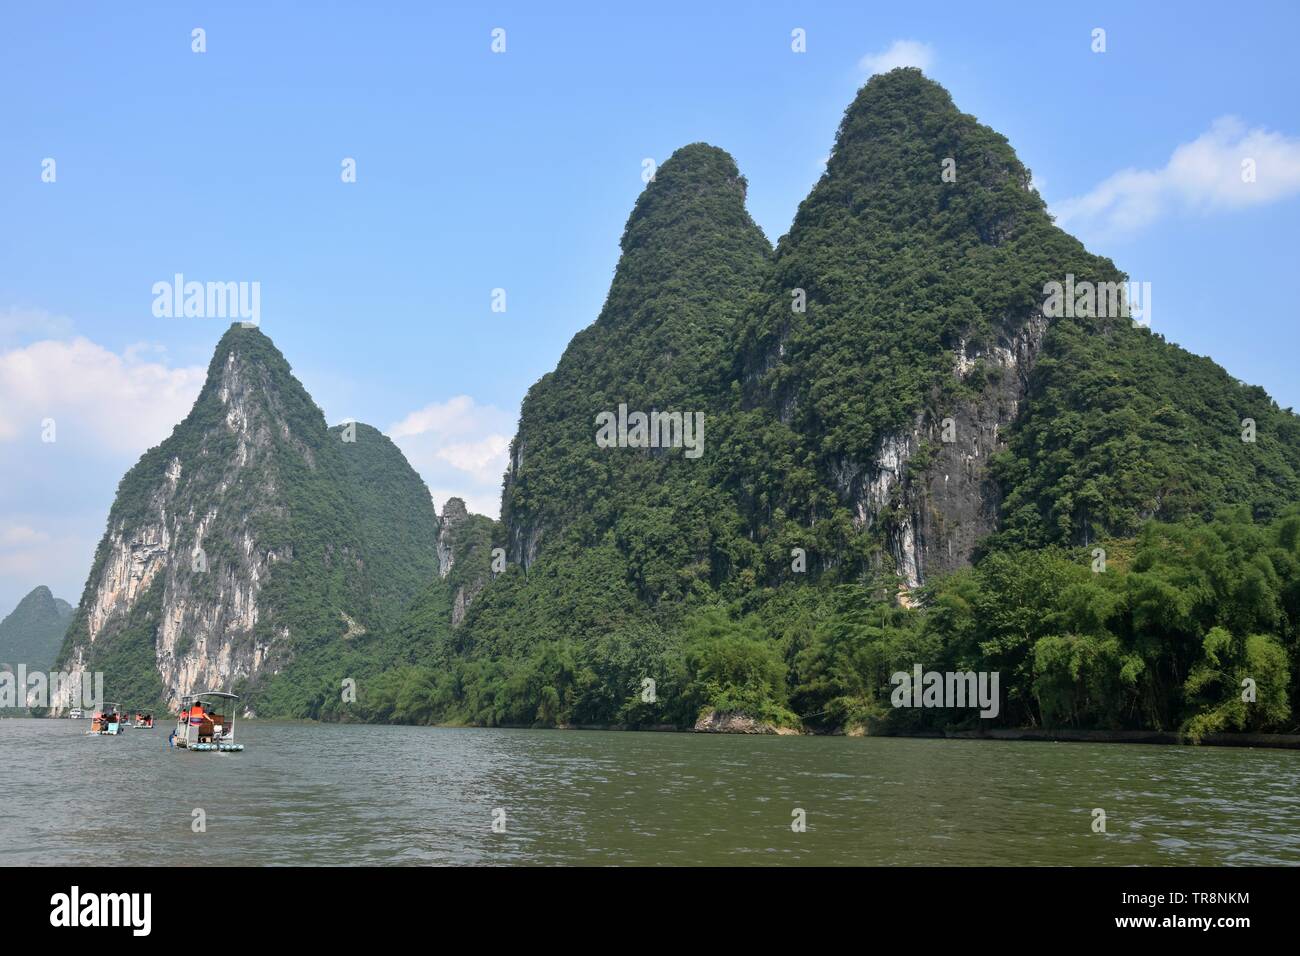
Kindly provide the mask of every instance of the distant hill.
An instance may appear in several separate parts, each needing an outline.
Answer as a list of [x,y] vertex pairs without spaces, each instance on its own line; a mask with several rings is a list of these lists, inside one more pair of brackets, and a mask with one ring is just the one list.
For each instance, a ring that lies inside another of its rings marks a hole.
[[58,654],[74,610],[68,602],[53,596],[49,588],[43,585],[37,587],[22,599],[12,612],[0,622],[0,665],[8,664],[13,668],[22,663],[31,671],[48,671]]
[[313,717],[339,702],[342,679],[362,680],[376,662],[398,652],[386,646],[405,607],[432,581],[439,581],[439,521],[426,486],[392,442],[371,426],[354,422],[331,428],[278,349],[259,330],[235,325],[217,343],[206,382],[191,411],[166,440],[148,451],[122,479],[61,657],[69,671],[104,671],[107,693],[123,701],[176,703],[181,694],[216,688],[242,695],[245,706],[264,716]]

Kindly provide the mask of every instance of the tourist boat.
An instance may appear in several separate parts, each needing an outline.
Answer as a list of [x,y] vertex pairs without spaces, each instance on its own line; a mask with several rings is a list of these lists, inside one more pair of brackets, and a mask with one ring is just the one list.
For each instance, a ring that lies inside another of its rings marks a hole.
[[171,745],[178,748],[203,752],[241,752],[244,748],[243,743],[235,743],[234,730],[235,711],[238,699],[236,695],[218,692],[203,692],[182,697],[177,726],[170,738]]
[[137,728],[152,729],[154,725],[154,719],[152,714],[137,711],[134,716],[134,726]]
[[120,704],[105,702],[93,713],[91,728],[86,734],[90,735],[118,735],[123,729]]

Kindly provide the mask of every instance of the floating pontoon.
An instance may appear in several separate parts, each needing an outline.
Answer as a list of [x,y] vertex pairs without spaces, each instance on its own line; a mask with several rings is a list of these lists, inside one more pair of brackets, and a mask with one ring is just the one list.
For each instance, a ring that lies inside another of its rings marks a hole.
[[234,733],[235,712],[238,699],[236,695],[218,692],[204,692],[182,697],[177,727],[170,738],[175,747],[200,752],[241,752],[244,748],[243,744],[235,742]]
[[89,735],[116,735],[122,732],[123,728],[120,705],[116,703],[105,702],[94,713],[90,730],[85,733]]

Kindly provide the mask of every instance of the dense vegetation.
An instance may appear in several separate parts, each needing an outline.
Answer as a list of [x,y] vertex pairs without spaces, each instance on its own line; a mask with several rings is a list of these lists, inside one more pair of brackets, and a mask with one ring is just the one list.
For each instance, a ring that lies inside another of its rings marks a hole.
[[[1224,503],[1246,503],[1257,517],[1272,517],[1300,498],[1300,418],[1278,406],[1261,388],[1240,383],[1212,361],[1169,345],[1159,336],[1125,323],[1112,324],[1099,336],[1096,327],[1075,319],[1061,319],[1053,326],[1033,377],[1027,405],[1009,435],[1009,446],[994,466],[1007,492],[997,544],[1032,548],[1051,543],[1085,543],[1105,535],[1132,535],[1147,518],[1208,517]],[[1243,441],[1243,421],[1254,422],[1253,441]]]
[[[763,303],[746,324],[741,344],[759,390],[771,393],[773,407],[790,406],[787,418],[823,465],[842,458],[870,459],[881,438],[936,400],[936,392],[955,387],[952,356],[964,341],[967,352],[985,352],[1042,305],[1044,284],[1068,273],[1093,281],[1119,277],[1111,262],[1088,254],[1078,241],[1054,226],[1025,169],[1003,136],[956,110],[947,91],[914,70],[896,70],[864,85],[843,119],[825,173],[799,209],[789,234],[779,244]],[[806,312],[792,309],[793,290],[806,292]],[[955,181],[943,180],[944,162],[951,160]]]
[[[672,627],[680,618],[682,600],[709,593],[724,576],[725,543],[737,539],[740,520],[707,455],[696,460],[678,448],[601,448],[595,442],[597,414],[618,410],[703,413],[705,448],[725,440],[727,414],[734,404],[729,381],[730,351],[737,324],[766,268],[771,248],[744,208],[745,184],[730,155],[698,143],[677,151],[659,169],[637,203],[622,238],[623,254],[604,308],[596,322],[574,338],[555,371],[533,386],[524,403],[502,502],[510,565],[472,606],[465,622],[429,663],[434,702],[421,698],[418,713],[393,710],[396,720],[430,715],[465,721],[531,723],[540,707],[547,719],[602,723],[638,711],[625,690],[673,658]],[[375,706],[383,714],[393,705],[389,695]],[[533,551],[540,546],[548,558],[533,564]]]
[[31,670],[47,671],[56,656],[71,618],[73,609],[67,602],[54,597],[48,588],[42,585],[35,588],[22,599],[14,609],[0,621],[0,665],[13,665],[24,664]]
[[[729,155],[711,146],[696,144],[680,149],[661,165],[637,202],[621,239],[622,255],[606,302],[596,322],[575,336],[555,369],[531,388],[524,401],[503,496],[503,521],[518,532],[510,543],[511,561],[529,563],[531,544],[552,542],[568,530],[572,540],[598,544],[608,533],[625,540],[647,541],[655,559],[651,567],[634,560],[637,587],[648,600],[680,596],[692,577],[709,570],[691,568],[694,558],[705,555],[710,516],[728,504],[713,492],[704,459],[687,460],[682,449],[601,448],[595,444],[596,416],[625,404],[630,411],[705,413],[705,443],[712,443],[716,417],[728,404],[731,351],[736,325],[767,267],[770,245],[744,209],[746,184]],[[703,529],[692,539],[689,529]]]
[[[744,209],[746,183],[729,155],[703,143],[682,148],[662,165],[632,210],[606,305],[525,398],[496,524],[449,505],[440,536],[424,488],[387,438],[359,425],[356,446],[339,442],[268,341],[252,340],[268,420],[289,425],[267,433],[275,452],[238,478],[259,541],[291,557],[266,580],[259,639],[291,628],[274,678],[248,688],[261,714],[422,723],[689,727],[710,710],[786,727],[890,733],[1000,726],[1178,730],[1186,734],[1294,730],[1300,667],[1300,422],[1263,393],[1120,316],[1041,319],[1045,284],[1065,277],[1111,283],[1125,276],[1055,226],[1005,138],[956,110],[943,88],[906,69],[873,78],[846,113],[825,173],[774,252]],[[863,492],[883,440],[957,407],[993,401],[1002,449],[965,488],[999,520],[966,568],[930,579],[901,598],[890,529],[928,505],[915,490],[977,466],[921,445],[880,502]],[[172,454],[224,462],[236,453],[210,382],[189,420],[125,478],[109,527],[142,513]],[[892,706],[890,675],[913,669],[998,673],[1000,712]],[[689,458],[682,448],[599,447],[597,415],[626,409],[704,414],[704,455]],[[113,632],[114,664],[147,681],[158,597],[151,592]],[[989,358],[1030,341],[1022,363],[994,368]],[[196,503],[223,477],[210,469],[193,488]],[[356,701],[340,699],[341,680],[357,681]],[[257,494],[269,486],[281,496],[263,508]],[[1242,441],[1244,418],[1255,422],[1254,441]],[[490,571],[494,547],[510,560]]]
[[[932,587],[924,610],[903,613],[848,597],[849,615],[836,615],[793,655],[794,698],[802,707],[825,708],[833,722],[871,722],[938,727],[981,723],[968,713],[889,708],[887,675],[922,661],[927,669],[999,671],[1006,699],[996,724],[1011,726],[1181,730],[1195,736],[1222,730],[1293,730],[1300,574],[1300,510],[1265,524],[1253,522],[1246,507],[1225,511],[1209,522],[1147,523],[1135,540],[1107,542],[1104,566],[1089,550],[1044,549],[990,554],[973,569],[950,576]],[[1248,676],[1257,682],[1257,700],[1249,705],[1242,700],[1242,680]]]
[[[530,390],[513,450],[498,541],[510,550],[511,566],[480,596],[463,626],[390,683],[362,716],[392,720],[532,724],[690,725],[705,710],[741,712],[778,725],[912,730],[991,723],[942,709],[892,709],[889,674],[913,668],[999,671],[1003,701],[996,725],[1186,730],[1288,728],[1296,653],[1288,601],[1288,527],[1279,517],[1296,498],[1300,440],[1295,417],[1213,365],[1118,317],[1053,320],[1027,387],[1025,403],[991,474],[1003,497],[1002,522],[975,567],[932,582],[901,608],[883,535],[891,515],[863,522],[840,479],[893,431],[980,394],[981,371],[955,376],[954,356],[1002,348],[1041,314],[1045,284],[1065,277],[1109,283],[1126,277],[1055,226],[1005,138],[956,110],[946,92],[911,69],[869,82],[846,114],[825,172],[772,256],[743,210],[743,182],[725,153],[696,144],[665,162],[631,214],[610,296],[596,323],[576,336],[555,370]],[[652,451],[598,449],[593,416],[622,402],[635,409],[698,407],[708,412],[708,454],[696,462]],[[1269,566],[1274,588],[1247,619],[1233,611],[1242,599],[1231,565]],[[1239,700],[1238,676],[1254,676],[1260,696],[1250,707]],[[1094,573],[1091,546],[1102,540],[1112,552],[1105,572]],[[1258,422],[1257,442],[1241,442],[1241,418]],[[956,182],[942,180],[945,159],[955,159]],[[806,568],[792,568],[792,548],[804,549]],[[924,452],[908,465],[924,475]],[[791,308],[801,289],[806,311]]]
[[[437,520],[426,486],[389,439],[360,422],[344,441],[344,425],[332,430],[279,351],[261,331],[234,326],[221,338],[209,365],[208,378],[191,412],[159,446],[149,450],[123,478],[77,614],[62,652],[65,658],[80,645],[91,669],[104,670],[108,696],[142,707],[164,695],[156,665],[165,594],[193,605],[216,601],[235,586],[250,587],[248,541],[272,556],[259,587],[257,621],[252,631],[225,631],[217,635],[234,653],[250,655],[255,644],[267,648],[267,678],[232,686],[260,713],[272,716],[312,717],[338,695],[341,679],[381,656],[371,645],[391,641],[401,614],[413,596],[437,575]],[[93,643],[88,642],[88,616],[115,532],[133,544],[158,522],[160,500],[170,516],[167,563],[127,612],[112,615]],[[208,515],[201,543],[208,568],[195,572],[190,558],[199,544],[199,516]],[[187,653],[195,635],[185,633],[175,651]],[[179,473],[170,491],[168,471],[179,462]]]
[[[326,451],[337,449],[341,475],[334,478],[330,496],[289,510],[318,528],[309,539],[320,543],[294,571],[269,580],[264,599],[287,610],[292,633],[298,634],[288,665],[261,688],[253,688],[252,701],[260,713],[273,716],[328,717],[341,704],[343,679],[364,683],[370,676],[404,659],[397,633],[403,613],[415,595],[438,582],[436,551],[437,518],[424,483],[389,438],[370,426],[355,422],[354,442],[342,442],[344,425],[331,429]],[[334,569],[356,589],[331,601],[321,601],[317,590],[322,567],[331,575]],[[333,553],[341,542],[354,542],[342,550],[342,562]],[[347,523],[351,537],[340,534],[336,523]],[[317,509],[322,502],[335,511],[327,517]],[[302,527],[287,532],[301,541]]]
[[[561,607],[580,617],[571,632],[522,630],[490,658],[452,653],[434,663],[395,670],[354,713],[363,719],[555,726],[559,724],[688,725],[705,709],[745,713],[777,725],[890,733],[997,727],[1178,730],[1194,738],[1222,731],[1296,732],[1300,657],[1300,508],[1265,523],[1253,520],[1247,506],[1223,511],[1210,521],[1148,522],[1136,538],[1106,541],[1104,564],[1091,548],[1001,551],[928,587],[919,609],[900,608],[884,584],[804,584],[758,590],[745,601],[697,601],[675,621],[646,618],[632,594],[605,591],[612,555],[592,554],[587,560],[549,562],[530,604]],[[1001,678],[1001,713],[987,722],[970,710],[894,708],[889,676],[917,665],[936,671],[997,671]],[[522,572],[511,571],[489,591],[489,599],[522,585]],[[643,700],[643,678],[654,679],[657,701]],[[1242,699],[1245,679],[1255,682],[1253,702]],[[594,630],[601,640],[580,640]]]

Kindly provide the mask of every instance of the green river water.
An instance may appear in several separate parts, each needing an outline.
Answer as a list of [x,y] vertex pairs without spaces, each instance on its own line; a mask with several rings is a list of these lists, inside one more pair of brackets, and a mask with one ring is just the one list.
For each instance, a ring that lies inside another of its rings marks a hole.
[[[247,750],[240,754],[199,754],[167,749],[168,727],[128,731],[116,738],[85,736],[90,721],[5,719],[0,722],[0,865],[300,864],[692,864],[969,865],[1300,864],[1300,752],[1262,749],[888,738],[718,736],[697,734],[427,728],[244,722],[236,729]],[[1106,833],[1093,832],[1093,808],[1106,811]],[[806,812],[806,831],[791,830],[796,809]],[[203,810],[206,832],[194,832],[195,810]]]

